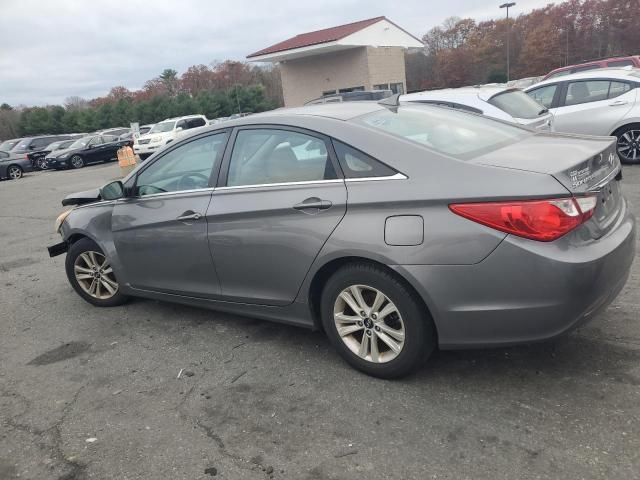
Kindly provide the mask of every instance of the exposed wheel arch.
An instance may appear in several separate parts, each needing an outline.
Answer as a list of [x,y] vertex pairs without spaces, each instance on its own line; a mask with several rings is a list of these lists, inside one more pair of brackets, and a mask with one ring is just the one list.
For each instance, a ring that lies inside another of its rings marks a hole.
[[[381,268],[400,281],[415,294],[416,298],[420,301],[425,311],[433,319],[431,311],[422,297],[408,280],[382,262],[376,261],[369,258],[357,256],[346,256],[331,260],[321,267],[314,275],[309,287],[308,298],[309,306],[315,329],[322,331],[324,330],[320,316],[320,304],[322,292],[327,280],[338,270],[346,265],[354,263],[366,263]],[[437,335],[437,327],[434,322],[436,329],[436,337]]]
[[611,136],[617,136],[619,132],[629,127],[633,127],[640,128],[640,122],[632,122],[621,126],[614,130],[611,134]]

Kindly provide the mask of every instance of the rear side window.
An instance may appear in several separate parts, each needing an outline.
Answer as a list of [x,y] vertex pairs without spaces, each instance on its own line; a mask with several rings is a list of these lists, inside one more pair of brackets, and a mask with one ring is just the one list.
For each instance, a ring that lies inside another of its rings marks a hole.
[[206,125],[206,123],[204,119],[200,118],[192,118],[194,119],[189,119],[186,121],[188,129],[200,127]]
[[344,173],[346,178],[356,178],[385,177],[395,175],[397,172],[393,169],[364,153],[339,141],[333,140],[333,144],[341,167]]
[[558,87],[557,85],[549,85],[547,86],[541,87],[531,91],[527,92],[530,97],[538,103],[548,108],[552,106],[555,94]]
[[496,95],[489,99],[489,103],[515,118],[528,119],[532,119],[537,117],[544,112],[544,108],[541,104],[534,100],[522,91],[507,91]]
[[432,150],[464,160],[489,152],[518,141],[532,134],[529,130],[499,122],[483,116],[469,114],[451,109],[446,109],[424,105],[416,106],[405,105],[398,108],[396,112],[386,109],[379,110],[356,118],[351,121],[376,129],[397,137],[418,143]]
[[608,98],[614,98],[623,94],[631,90],[631,85],[627,83],[621,82],[612,81],[610,84],[609,93]]
[[35,138],[32,142],[30,146],[31,149],[40,149],[48,145],[53,140],[55,140],[55,138],[52,139],[51,137],[48,137],[44,138]]

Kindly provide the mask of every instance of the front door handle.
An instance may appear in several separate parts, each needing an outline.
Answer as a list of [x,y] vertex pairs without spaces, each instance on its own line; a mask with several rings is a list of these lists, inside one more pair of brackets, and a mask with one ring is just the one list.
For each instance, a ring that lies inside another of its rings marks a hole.
[[190,211],[186,211],[180,216],[175,219],[179,221],[185,221],[198,220],[203,217],[201,213]]
[[299,210],[309,210],[313,209],[318,210],[327,210],[332,206],[332,202],[328,200],[323,200],[319,198],[315,197],[311,197],[304,200],[304,201],[293,206],[294,209]]

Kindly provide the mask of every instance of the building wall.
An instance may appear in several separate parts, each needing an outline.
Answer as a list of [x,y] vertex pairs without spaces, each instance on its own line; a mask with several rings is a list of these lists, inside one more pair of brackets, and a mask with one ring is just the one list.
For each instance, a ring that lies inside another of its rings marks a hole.
[[404,51],[402,47],[372,47],[368,46],[339,51],[287,61],[280,64],[283,92],[285,106],[299,106],[310,100],[320,97],[324,92],[361,86],[368,90],[372,89],[374,85],[394,83],[402,83],[406,93],[406,79],[404,57]]
[[285,106],[299,106],[310,100],[319,97],[324,91],[361,86],[367,88],[368,74],[367,47],[360,47],[287,61],[280,64],[284,100]]
[[394,83],[402,83],[403,87],[403,92],[406,93],[406,77],[404,51],[403,47],[375,47],[367,46],[369,85],[367,88],[371,88],[375,85]]

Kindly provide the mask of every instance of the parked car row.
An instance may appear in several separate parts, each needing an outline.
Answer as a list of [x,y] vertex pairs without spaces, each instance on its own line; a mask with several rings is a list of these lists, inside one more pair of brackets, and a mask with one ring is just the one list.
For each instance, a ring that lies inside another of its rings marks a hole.
[[188,115],[188,116],[169,118],[157,123],[145,133],[134,139],[133,144],[134,153],[144,160],[164,146],[174,141],[180,136],[189,131],[207,126],[209,123],[208,119],[203,115]]

